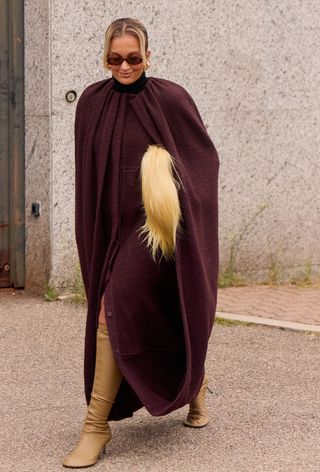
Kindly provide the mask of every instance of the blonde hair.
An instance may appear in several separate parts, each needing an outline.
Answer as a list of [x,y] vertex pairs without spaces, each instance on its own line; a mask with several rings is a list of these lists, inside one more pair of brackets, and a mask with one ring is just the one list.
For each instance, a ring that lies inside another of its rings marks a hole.
[[176,237],[177,233],[180,229],[180,220],[182,217],[180,207],[178,191],[180,184],[175,178],[174,174],[181,180],[175,168],[173,158],[166,149],[159,145],[148,145],[148,150],[144,153],[141,163],[140,175],[141,181],[142,199],[146,217],[145,223],[140,229],[140,236],[145,235],[144,241],[146,240],[154,260],[156,260],[156,255],[159,249],[166,260],[174,259],[174,255],[176,246]]
[[121,18],[112,22],[107,29],[105,35],[105,39],[103,57],[103,67],[107,70],[107,58],[110,50],[112,39],[126,34],[132,35],[138,39],[140,47],[140,53],[142,54],[144,65],[146,62],[146,52],[148,48],[148,36],[147,31],[143,24],[140,20],[136,19],[128,18]]

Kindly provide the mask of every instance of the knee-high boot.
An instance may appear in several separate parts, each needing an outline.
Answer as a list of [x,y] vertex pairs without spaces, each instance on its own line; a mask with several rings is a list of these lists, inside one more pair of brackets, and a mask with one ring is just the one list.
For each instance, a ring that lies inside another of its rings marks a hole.
[[106,325],[100,324],[97,333],[97,338],[96,359],[94,381],[92,393],[79,443],[75,449],[64,459],[62,465],[69,468],[78,468],[92,466],[97,460],[100,453],[104,450],[105,446],[111,439],[111,431],[107,419],[121,382],[122,377],[115,360],[110,343]]
[[196,399],[192,401],[189,405],[189,411],[186,420],[182,423],[186,426],[197,428],[203,427],[207,425],[209,421],[208,411],[205,402],[205,396],[207,388],[208,382],[208,378],[205,376],[204,380]]

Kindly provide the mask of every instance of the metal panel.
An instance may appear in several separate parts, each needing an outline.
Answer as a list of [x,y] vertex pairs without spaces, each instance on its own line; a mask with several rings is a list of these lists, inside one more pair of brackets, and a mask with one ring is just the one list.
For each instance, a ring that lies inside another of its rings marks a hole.
[[1,11],[0,18],[0,286],[7,286],[24,287],[25,232],[24,209],[24,59],[24,49],[23,0],[0,0],[0,7]]
[[8,105],[9,81],[8,27],[8,1],[1,0],[0,6],[1,10],[0,19],[0,287],[2,287],[10,285],[10,230],[10,207],[9,194],[10,190],[9,185],[9,164],[8,141],[9,114]]

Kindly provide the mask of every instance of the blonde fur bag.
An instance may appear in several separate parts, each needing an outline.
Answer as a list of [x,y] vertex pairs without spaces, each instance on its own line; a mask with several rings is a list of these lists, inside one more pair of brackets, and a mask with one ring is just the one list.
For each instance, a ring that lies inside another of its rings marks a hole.
[[140,235],[145,235],[144,241],[146,241],[154,260],[156,260],[156,254],[159,249],[166,260],[173,259],[176,245],[176,235],[180,228],[181,213],[178,194],[179,183],[174,177],[174,173],[179,177],[176,171],[173,158],[166,149],[159,145],[150,145],[142,158],[140,173],[142,193],[142,199],[146,217],[145,223],[140,229]]

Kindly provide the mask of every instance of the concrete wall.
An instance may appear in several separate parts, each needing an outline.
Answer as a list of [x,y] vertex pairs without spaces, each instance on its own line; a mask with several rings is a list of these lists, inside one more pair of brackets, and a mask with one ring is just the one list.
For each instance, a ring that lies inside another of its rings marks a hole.
[[[152,53],[150,75],[167,78],[183,85],[193,96],[220,156],[220,232],[222,269],[228,265],[233,250],[236,268],[254,279],[266,279],[269,270],[283,269],[284,275],[295,273],[311,261],[316,271],[320,265],[320,248],[318,243],[320,198],[319,131],[320,119],[318,65],[319,22],[320,6],[318,0],[272,0],[234,1],[230,0],[124,1],[98,1],[25,0],[26,52],[26,149],[27,287],[41,289],[46,280],[56,287],[72,285],[77,259],[74,232],[74,184],[73,123],[75,104],[66,102],[65,95],[68,90],[75,90],[79,95],[85,86],[106,76],[101,66],[104,31],[114,18],[132,16],[143,20],[149,32]],[[31,200],[42,201],[42,214],[37,220],[30,215]]]
[[[51,156],[51,151],[53,144],[51,130],[51,86],[50,15],[49,7],[46,1],[36,0],[25,1],[25,140],[25,200],[26,238],[25,283],[25,287],[43,293],[45,284],[50,280],[52,257],[51,243],[52,239],[51,234],[52,203],[51,192],[51,171],[52,167]],[[31,215],[31,202],[41,201],[41,212],[39,218]]]

